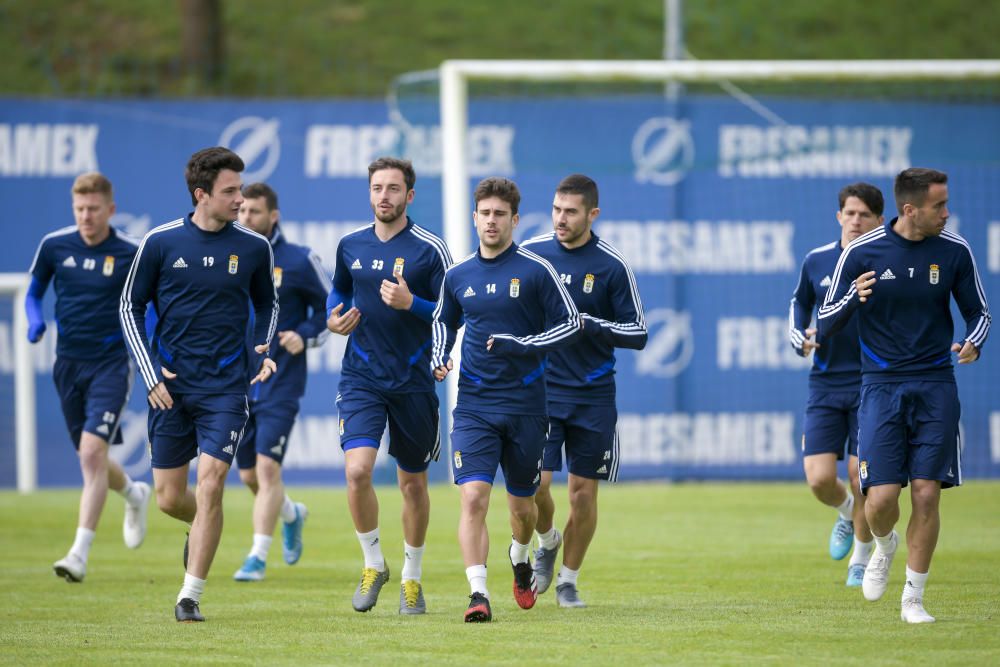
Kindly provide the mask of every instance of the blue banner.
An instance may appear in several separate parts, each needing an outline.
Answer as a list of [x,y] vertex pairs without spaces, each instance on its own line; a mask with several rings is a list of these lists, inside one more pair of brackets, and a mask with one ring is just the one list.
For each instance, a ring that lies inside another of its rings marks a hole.
[[[610,97],[473,101],[469,111],[468,158],[473,182],[486,175],[511,176],[523,191],[518,239],[548,230],[554,185],[569,172],[586,172],[601,186],[601,214],[595,230],[628,257],[637,277],[651,335],[646,351],[620,351],[617,364],[622,462],[619,478],[801,479],[799,447],[809,362],[796,356],[787,340],[787,310],[802,258],[811,249],[838,239],[837,192],[846,183],[864,180],[879,186],[887,196],[887,216],[893,215],[892,178],[911,164],[949,172],[951,227],[963,235],[973,249],[988,298],[1000,296],[1000,207],[990,195],[1000,182],[1000,109],[995,105],[906,101],[759,99],[753,109],[727,97],[698,96],[670,105],[655,97]],[[418,177],[411,217],[430,229],[441,231],[440,128],[432,124],[392,124],[383,103],[371,101],[269,102],[244,100],[155,102],[5,100],[0,107],[0,193],[6,206],[0,272],[25,272],[44,233],[73,223],[69,190],[76,173],[98,169],[114,182],[117,213],[112,223],[137,236],[192,209],[182,173],[189,155],[206,145],[227,145],[248,163],[243,182],[268,181],[279,193],[283,226],[288,239],[311,246],[331,267],[339,237],[372,219],[367,192],[367,164],[382,154],[404,155],[414,161]],[[292,483],[344,483],[334,401],[345,340],[333,335],[322,349],[310,350],[310,382],[286,458],[286,480]],[[955,369],[962,401],[963,463],[965,477],[1000,476],[1000,409],[992,391],[1000,360],[989,342],[979,363]],[[51,381],[54,341],[50,335],[36,348],[39,482],[47,486],[76,486],[80,478]],[[0,309],[0,485],[12,484],[12,335],[9,305]],[[144,397],[138,389],[122,428],[127,443],[113,451],[135,477],[148,474]],[[380,453],[377,481],[394,480],[392,461]],[[431,467],[432,480],[448,479],[447,458]],[[429,101],[417,116],[434,117],[434,103]],[[457,258],[469,249],[451,248]]]

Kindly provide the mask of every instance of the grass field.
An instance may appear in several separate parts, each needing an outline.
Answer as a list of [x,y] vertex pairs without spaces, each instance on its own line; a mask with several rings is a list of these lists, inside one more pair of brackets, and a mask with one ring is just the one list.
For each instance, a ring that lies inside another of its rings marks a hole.
[[[425,617],[397,616],[401,539],[398,491],[380,488],[383,544],[392,575],[377,607],[367,615],[354,612],[349,602],[361,568],[360,550],[349,521],[344,492],[338,489],[293,489],[293,496],[311,507],[302,561],[292,568],[283,564],[278,540],[272,548],[266,581],[241,585],[230,580],[250,544],[250,495],[234,486],[226,497],[226,528],[202,604],[207,623],[186,626],[173,621],[172,608],[182,577],[183,526],[152,509],[147,541],[138,551],[128,551],[121,543],[122,501],[112,495],[94,546],[85,583],[71,586],[52,574],[51,563],[66,553],[74,531],[77,495],[75,491],[49,491],[26,497],[0,492],[0,602],[0,664],[64,664],[126,662],[169,665],[191,662],[293,664],[695,664],[997,664],[1000,654],[1000,483],[976,481],[943,495],[943,527],[925,602],[939,622],[929,626],[907,626],[897,616],[905,556],[896,557],[888,594],[879,603],[866,603],[858,590],[843,587],[847,561],[831,562],[825,548],[834,513],[812,500],[804,484],[635,484],[601,488],[601,524],[581,574],[580,588],[587,610],[556,609],[551,589],[530,612],[517,609],[510,593],[511,574],[505,553],[509,532],[503,495],[495,492],[489,520],[493,542],[489,565],[494,624],[462,624],[468,589],[455,537],[459,499],[453,486],[436,486],[423,580],[429,612]],[[557,522],[565,518],[565,489],[560,487]]]

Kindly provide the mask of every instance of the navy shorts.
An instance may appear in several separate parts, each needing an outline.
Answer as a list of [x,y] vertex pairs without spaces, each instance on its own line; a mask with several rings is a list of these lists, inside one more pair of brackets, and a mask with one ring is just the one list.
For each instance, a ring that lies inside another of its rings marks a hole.
[[498,465],[503,471],[507,490],[511,495],[525,497],[533,496],[538,487],[548,424],[547,417],[540,415],[526,416],[455,409],[453,413],[453,425],[451,436],[453,474],[456,485],[472,481],[483,481],[493,485]]
[[256,465],[257,455],[266,456],[274,460],[280,465],[285,457],[288,442],[299,408],[298,399],[250,403],[249,416],[235,457],[239,469],[250,469]]
[[151,464],[153,468],[171,469],[184,466],[200,452],[231,465],[237,448],[242,439],[243,430],[248,418],[247,400],[245,394],[184,394],[172,393],[173,406],[170,410],[149,409],[148,424],[148,433],[151,446]]
[[619,442],[616,429],[617,411],[615,405],[602,405],[590,406],[578,403],[550,402],[548,403],[549,419],[549,431],[544,450],[542,469],[548,471],[562,471],[562,452],[564,446],[569,473],[577,476],[592,479],[616,481],[620,458]]
[[358,447],[379,447],[386,423],[389,427],[389,454],[395,458],[399,468],[408,473],[418,473],[426,471],[432,461],[437,461],[440,452],[439,405],[437,396],[435,392],[391,393],[360,386],[341,387],[337,400],[339,415],[339,432],[341,445],[344,451]]
[[806,408],[803,428],[802,445],[803,456],[828,453],[836,454],[839,461],[845,459],[845,443],[847,455],[857,457],[858,441],[858,408],[861,394],[857,391],[839,392],[811,391]]
[[128,357],[116,356],[98,360],[77,360],[57,358],[53,370],[53,379],[59,395],[65,422],[75,448],[79,449],[80,439],[83,431],[93,434],[111,444],[121,444],[120,421],[130,395],[135,370]]
[[859,412],[859,474],[862,490],[878,485],[895,484],[906,486],[911,479],[939,480],[944,488],[961,485],[961,457],[958,425],[961,412],[956,384],[948,382],[907,381],[867,385],[862,388]]

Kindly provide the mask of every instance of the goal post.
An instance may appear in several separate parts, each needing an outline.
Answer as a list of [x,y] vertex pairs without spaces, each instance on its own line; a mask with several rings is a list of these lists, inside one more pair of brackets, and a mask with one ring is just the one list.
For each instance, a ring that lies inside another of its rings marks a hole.
[[21,493],[31,493],[37,489],[36,420],[35,380],[32,351],[26,335],[28,327],[27,318],[23,307],[31,277],[21,273],[0,273],[0,293],[12,298],[12,326],[11,337],[13,357],[16,476],[17,490]]
[[457,257],[471,249],[470,236],[469,175],[466,160],[466,132],[468,128],[468,81],[475,80],[550,82],[569,81],[613,81],[707,83],[754,81],[816,81],[838,82],[843,81],[1000,80],[1000,60],[870,60],[746,61],[686,61],[488,60],[447,60],[439,67],[442,150],[442,201],[445,239]]

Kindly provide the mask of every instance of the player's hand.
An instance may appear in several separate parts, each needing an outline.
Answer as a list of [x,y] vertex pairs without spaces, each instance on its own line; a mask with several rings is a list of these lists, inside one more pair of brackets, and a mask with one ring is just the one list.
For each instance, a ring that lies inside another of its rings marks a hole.
[[487,341],[486,343],[486,347],[488,351],[491,351],[494,343],[494,337],[490,336]]
[[854,281],[859,300],[862,304],[867,301],[867,297],[872,294],[872,286],[876,283],[875,275],[875,271],[870,271],[861,275]]
[[809,328],[804,331],[806,337],[802,345],[802,357],[808,357],[813,350],[821,347],[813,338],[817,332],[817,328]]
[[280,346],[293,355],[297,355],[303,352],[305,348],[305,344],[302,338],[297,332],[291,330],[278,332],[278,338]]
[[46,325],[43,321],[34,326],[29,326],[27,337],[30,343],[36,343],[41,340],[46,330]]
[[958,353],[958,364],[967,364],[978,360],[980,353],[979,349],[973,344],[967,340],[963,344],[955,343],[951,346],[951,351]]
[[343,315],[339,315],[343,307],[343,303],[340,303],[331,310],[327,323],[327,327],[331,332],[342,335],[348,335],[356,328],[360,321],[361,312],[354,306]]
[[256,353],[261,355],[266,354],[269,350],[269,345],[265,344],[255,345],[254,349]]
[[453,362],[449,358],[444,365],[439,366],[433,370],[433,375],[438,382],[442,382],[453,368]]
[[[173,406],[173,399],[162,380],[148,394],[148,401],[154,409],[171,409]],[[161,373],[164,378],[173,380],[177,378],[176,374],[170,371],[165,368],[161,367]]]
[[251,385],[261,382],[265,382],[276,372],[277,368],[276,363],[271,358],[264,358],[260,369],[257,375],[250,382]]
[[382,299],[385,304],[394,309],[401,310],[409,310],[413,302],[413,297],[402,274],[393,274],[399,283],[394,283],[386,279],[381,282],[380,293]]

